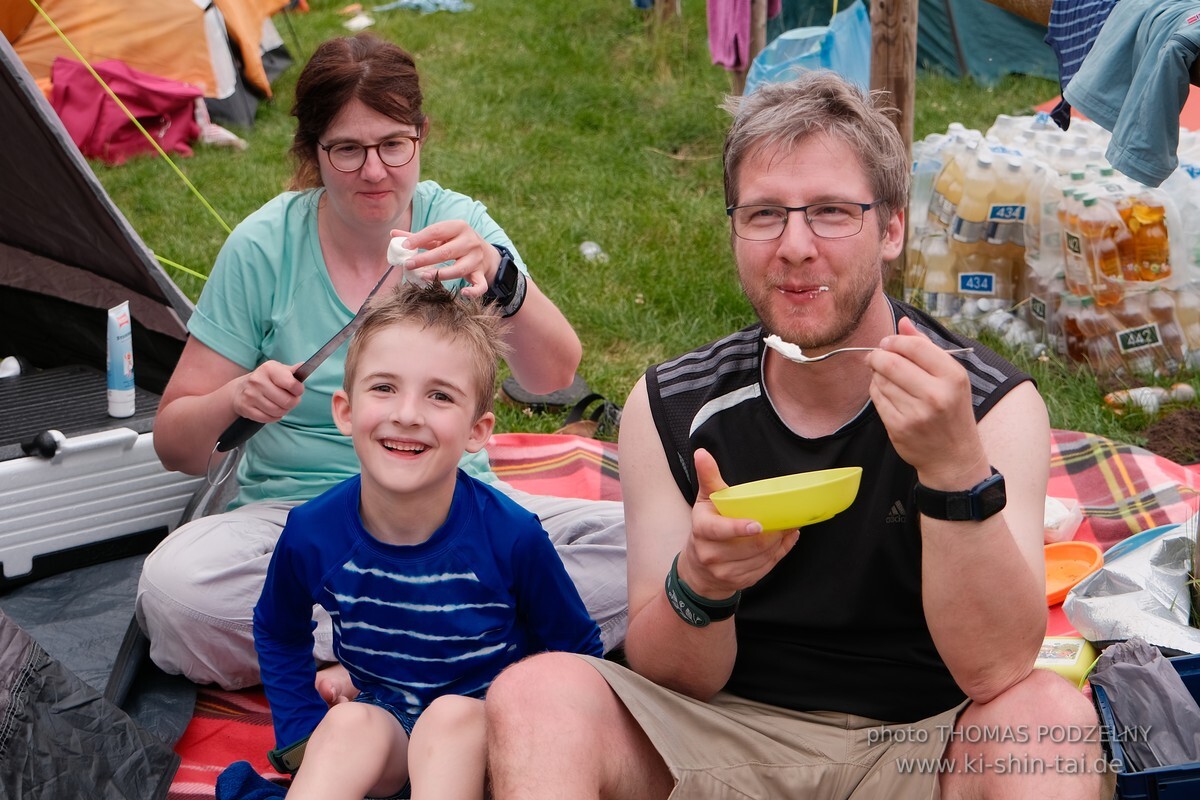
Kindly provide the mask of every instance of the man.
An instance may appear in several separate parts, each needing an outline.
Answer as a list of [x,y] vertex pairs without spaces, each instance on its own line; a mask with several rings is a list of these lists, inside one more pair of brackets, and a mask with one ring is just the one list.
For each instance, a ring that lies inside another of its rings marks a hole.
[[[1042,526],[1049,446],[1047,411],[1031,380],[998,356],[883,294],[883,264],[901,253],[909,163],[892,123],[853,87],[831,73],[815,73],[729,101],[735,119],[725,145],[725,185],[738,278],[761,323],[649,370],[624,406],[619,456],[627,521],[631,623],[625,649],[632,672],[612,663],[559,654],[537,656],[502,673],[488,694],[489,759],[496,798],[667,798],[687,798],[1098,797],[1103,767],[1092,707],[1066,680],[1032,668],[1046,626]],[[798,530],[771,532],[748,520],[719,517],[708,497],[726,484],[837,466],[863,466],[862,486],[851,508],[831,520]],[[813,355],[848,346],[881,348],[839,355],[818,363],[794,363],[762,345],[771,333]],[[957,357],[945,351],[965,346],[975,352]]]

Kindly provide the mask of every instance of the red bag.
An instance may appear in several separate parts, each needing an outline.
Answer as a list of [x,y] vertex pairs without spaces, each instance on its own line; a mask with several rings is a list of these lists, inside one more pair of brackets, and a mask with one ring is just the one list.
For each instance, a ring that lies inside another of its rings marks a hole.
[[[51,103],[75,143],[85,157],[99,159],[111,164],[121,164],[132,155],[154,151],[154,147],[81,63],[59,56],[53,63],[51,74],[52,88]],[[201,90],[185,83],[140,72],[117,60],[105,60],[92,66],[165,152],[190,156],[192,152],[188,143],[199,137],[200,129],[195,117],[195,101],[202,96]]]

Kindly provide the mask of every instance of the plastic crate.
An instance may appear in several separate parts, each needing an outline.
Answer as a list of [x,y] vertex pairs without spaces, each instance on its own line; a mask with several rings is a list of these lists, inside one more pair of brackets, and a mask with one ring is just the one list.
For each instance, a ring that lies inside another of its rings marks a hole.
[[[1091,688],[1104,730],[1104,746],[1111,761],[1115,762],[1117,771],[1117,797],[1123,800],[1193,800],[1200,797],[1200,762],[1160,767],[1134,772],[1128,771],[1125,753],[1116,733],[1117,729],[1111,705],[1104,688],[1093,684]],[[1186,688],[1200,702],[1200,655],[1189,655],[1168,659],[1180,675]]]

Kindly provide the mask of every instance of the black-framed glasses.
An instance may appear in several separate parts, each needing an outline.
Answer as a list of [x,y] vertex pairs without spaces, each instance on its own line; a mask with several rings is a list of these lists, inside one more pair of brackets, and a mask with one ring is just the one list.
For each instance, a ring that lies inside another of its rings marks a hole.
[[382,163],[390,167],[402,167],[409,163],[414,156],[420,139],[419,135],[402,135],[390,137],[374,144],[368,145],[350,141],[329,145],[317,143],[327,154],[331,165],[337,170],[344,173],[354,172],[362,168],[366,161],[368,151],[375,150]]
[[843,202],[825,202],[796,207],[766,204],[745,205],[727,207],[726,212],[731,219],[734,234],[740,238],[755,241],[768,241],[780,237],[785,229],[791,213],[801,212],[814,236],[827,239],[838,239],[854,236],[862,230],[864,213],[880,204],[882,200],[876,200],[869,203]]

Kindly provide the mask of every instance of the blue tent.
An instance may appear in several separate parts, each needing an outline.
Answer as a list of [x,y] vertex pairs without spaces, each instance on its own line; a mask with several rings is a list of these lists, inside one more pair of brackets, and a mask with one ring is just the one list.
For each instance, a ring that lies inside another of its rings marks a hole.
[[[1007,74],[1014,73],[1058,80],[1058,65],[1053,50],[1045,42],[1046,28],[982,0],[919,0],[918,21],[917,64],[920,69],[939,70],[955,78],[969,75],[978,83],[991,87]],[[767,22],[767,41],[772,41],[785,31],[800,27],[829,25],[834,9],[833,0],[783,0],[781,13]],[[844,0],[838,10],[850,4]]]

